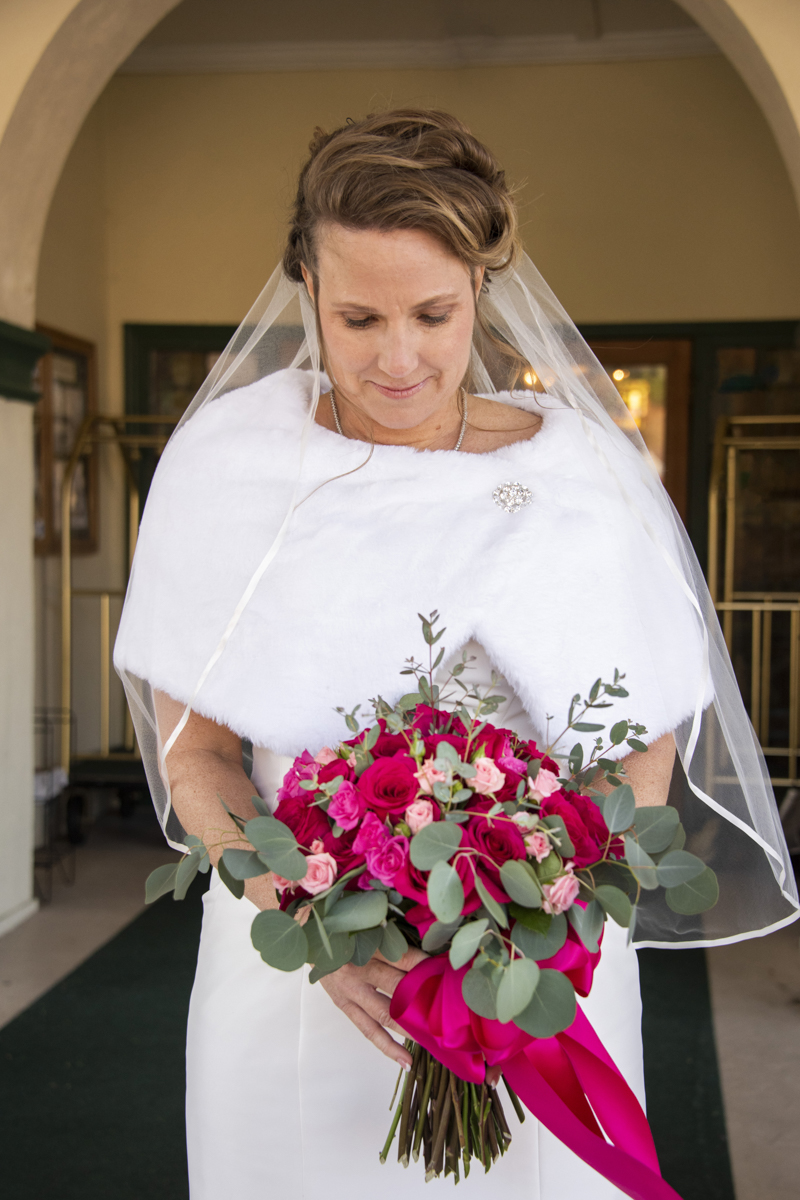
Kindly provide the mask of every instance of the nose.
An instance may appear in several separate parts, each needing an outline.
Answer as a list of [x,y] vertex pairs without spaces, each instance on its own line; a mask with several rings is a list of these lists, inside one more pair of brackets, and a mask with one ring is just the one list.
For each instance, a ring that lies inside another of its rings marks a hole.
[[419,360],[415,331],[403,323],[391,323],[384,331],[379,350],[377,366],[385,376],[397,380],[407,379],[416,370]]

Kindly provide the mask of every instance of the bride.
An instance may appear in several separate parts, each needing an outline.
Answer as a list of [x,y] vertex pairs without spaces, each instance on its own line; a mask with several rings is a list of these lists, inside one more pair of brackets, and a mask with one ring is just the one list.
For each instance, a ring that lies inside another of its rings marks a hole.
[[[724,893],[716,911],[692,919],[653,906],[636,935],[648,944],[701,943],[750,935],[794,918],[796,902],[770,797],[693,556],[613,388],[521,250],[513,195],[495,158],[457,119],[438,112],[408,110],[368,117],[327,135],[318,130],[300,180],[284,262],[168,444],[148,499],[114,659],[127,688],[156,803],[173,846],[190,834],[206,840],[216,863],[221,831],[236,832],[219,799],[244,820],[254,816],[253,789],[272,804],[292,755],[345,737],[337,706],[349,708],[379,693],[392,703],[407,689],[398,671],[419,648],[418,611],[442,610],[450,653],[469,651],[473,684],[485,685],[495,670],[505,702],[494,722],[546,744],[548,723],[561,726],[573,693],[617,668],[625,673],[630,718],[647,726],[648,753],[629,753],[623,763],[640,805],[681,804],[684,824],[711,848]],[[191,1200],[256,1200],[266,1194],[308,1200],[359,1191],[399,1200],[422,1191],[423,1172],[378,1162],[396,1069],[411,1063],[388,1000],[423,952],[412,950],[398,963],[349,964],[312,987],[303,971],[287,975],[262,963],[248,935],[254,911],[278,904],[270,876],[249,880],[239,902],[213,872],[208,892],[187,1038],[187,1130]],[[473,1174],[466,1185],[475,1195],[513,1200],[604,1200],[623,1195],[531,1118],[513,1128],[513,1149],[484,1177]],[[644,1105],[637,960],[623,930],[609,922],[586,1014],[633,1090]],[[306,340],[291,370],[273,370],[281,346],[302,321]],[[253,742],[252,780],[243,768],[242,739]]]

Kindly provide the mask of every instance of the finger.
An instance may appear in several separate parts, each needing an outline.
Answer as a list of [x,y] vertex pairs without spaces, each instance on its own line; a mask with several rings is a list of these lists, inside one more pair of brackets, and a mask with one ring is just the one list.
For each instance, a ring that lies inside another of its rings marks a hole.
[[340,1006],[341,1010],[370,1042],[381,1052],[406,1070],[410,1068],[412,1061],[411,1055],[403,1046],[396,1042],[382,1025],[372,1017],[358,1004],[351,1000],[347,1000]]
[[393,995],[396,988],[405,977],[405,973],[388,964],[372,959],[364,968],[358,969],[360,980],[379,990],[389,996]]
[[406,1031],[392,1018],[390,1011],[390,1002],[387,997],[371,988],[365,988],[363,991],[359,989],[357,1001],[367,1014],[387,1029],[397,1033],[402,1037],[407,1037]]

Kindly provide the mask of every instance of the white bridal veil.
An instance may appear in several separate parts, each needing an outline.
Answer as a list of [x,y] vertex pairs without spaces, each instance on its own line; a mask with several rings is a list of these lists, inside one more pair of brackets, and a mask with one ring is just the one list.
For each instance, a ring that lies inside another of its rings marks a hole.
[[[697,690],[691,713],[674,731],[678,752],[670,799],[680,810],[691,848],[715,869],[720,881],[720,901],[712,911],[692,917],[678,916],[667,908],[661,891],[647,893],[635,936],[639,945],[713,944],[767,932],[796,918],[798,910],[797,890],[764,759],[742,701],[708,589],[688,537],[655,471],[637,428],[610,379],[530,260],[525,256],[520,266],[495,276],[479,300],[487,324],[528,363],[547,393],[539,398],[550,407],[567,407],[579,414],[581,433],[622,495],[649,493],[650,505],[630,502],[631,519],[641,523],[692,610],[698,633]],[[224,404],[226,395],[287,366],[310,367],[314,383],[310,408],[293,448],[294,463],[282,462],[280,514],[234,584],[238,601],[219,623],[218,641],[189,695],[179,697],[185,708],[182,719],[163,742],[156,719],[152,680],[137,677],[119,648],[114,660],[125,686],[154,802],[169,840],[179,847],[183,834],[170,803],[168,756],[255,591],[270,586],[270,566],[292,532],[292,515],[302,499],[302,467],[321,389],[321,366],[314,312],[304,287],[293,283],[278,268],[190,405],[164,453],[159,471],[181,450],[181,429],[208,405]],[[481,355],[481,341],[476,337],[472,365],[473,389],[486,394],[502,389],[491,353]],[[147,597],[138,595],[135,557],[125,605],[147,605]]]

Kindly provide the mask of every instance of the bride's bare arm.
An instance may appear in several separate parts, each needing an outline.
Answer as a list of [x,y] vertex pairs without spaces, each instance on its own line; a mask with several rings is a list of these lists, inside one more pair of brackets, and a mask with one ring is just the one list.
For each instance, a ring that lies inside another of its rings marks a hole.
[[[212,863],[216,865],[221,855],[223,836],[226,845],[247,848],[248,844],[220,803],[219,796],[223,797],[229,808],[245,821],[257,816],[251,802],[253,787],[242,766],[241,739],[229,729],[193,712],[167,757],[167,763],[173,807],[185,831],[201,838],[208,847]],[[156,710],[162,741],[166,741],[182,716],[185,706],[162,693],[156,693]],[[259,909],[276,908],[278,903],[271,874],[246,881],[245,894]]]
[[[633,787],[638,807],[663,805],[667,803],[676,752],[675,742],[672,733],[668,733],[651,743],[646,753],[633,752],[623,759],[627,781]],[[602,792],[609,793],[612,787],[604,782],[592,784]]]
[[[216,865],[221,854],[221,833],[236,836],[236,841],[226,839],[226,844],[250,847],[220,803],[220,795],[232,811],[245,820],[257,816],[251,802],[253,787],[242,766],[241,739],[225,726],[193,713],[167,758],[173,808],[186,832],[202,838],[208,847],[212,862]],[[402,1031],[389,1017],[389,999],[406,972],[424,957],[421,951],[412,950],[397,964],[393,965],[376,956],[367,966],[357,967],[350,964],[322,979],[321,984],[336,1005],[381,1052],[401,1065],[410,1066],[412,1056],[386,1031],[391,1030],[402,1036]],[[278,901],[271,874],[245,881],[245,895],[260,909],[277,908]],[[162,693],[156,693],[156,710],[162,740],[166,741],[182,716],[184,706]]]

